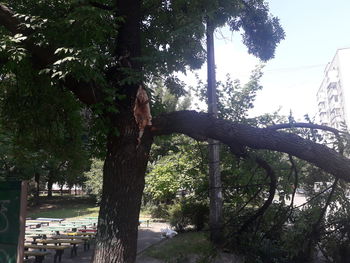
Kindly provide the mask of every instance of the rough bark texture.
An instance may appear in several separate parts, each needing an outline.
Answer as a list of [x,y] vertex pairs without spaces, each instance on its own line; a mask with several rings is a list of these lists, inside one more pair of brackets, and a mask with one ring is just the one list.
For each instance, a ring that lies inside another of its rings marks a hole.
[[[135,83],[122,85],[115,84],[117,89],[126,94],[126,99],[118,103],[118,115],[107,116],[118,130],[119,135],[110,134],[107,139],[107,156],[105,160],[103,174],[103,186],[95,250],[93,263],[114,263],[121,262],[132,263],[136,260],[138,224],[141,199],[144,187],[144,178],[152,139],[147,129],[139,142],[139,129],[133,114],[133,110],[137,91],[141,83],[137,83],[137,74],[141,72],[141,67],[134,59],[141,56],[140,31],[140,0],[121,1],[117,0],[116,4],[118,13],[123,15],[124,19],[123,25],[118,32],[115,51],[116,57],[120,58],[119,65],[115,70],[115,75],[122,79],[126,77],[135,77]],[[123,68],[128,67],[134,75],[125,75]]]
[[126,127],[122,136],[109,138],[108,149],[108,154],[104,166],[103,193],[100,210],[98,228],[98,233],[96,241],[96,247],[93,262],[98,263],[134,262],[136,257],[138,222],[142,195],[144,186],[144,177],[151,143],[151,139],[143,137],[143,142],[138,147],[136,139],[138,132],[136,125],[133,127]]
[[242,124],[214,118],[204,113],[200,113],[193,111],[180,111],[162,115],[154,119],[153,124],[153,131],[154,135],[168,134],[173,133],[182,133],[197,139],[214,138],[236,149],[240,149],[245,146],[256,149],[265,149],[288,153],[313,164],[340,179],[350,182],[350,160],[342,156],[335,151],[323,145],[302,138],[294,134],[276,131],[266,128],[257,128]]

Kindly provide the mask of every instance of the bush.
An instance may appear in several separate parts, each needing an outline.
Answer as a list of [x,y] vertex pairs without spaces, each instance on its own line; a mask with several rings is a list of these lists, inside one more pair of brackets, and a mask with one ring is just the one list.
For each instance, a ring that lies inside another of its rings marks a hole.
[[184,215],[183,210],[181,203],[176,203],[169,208],[170,225],[175,228],[176,231],[180,232],[184,231],[186,227],[190,224],[190,222],[189,218]]
[[184,231],[187,226],[193,225],[198,232],[203,229],[205,225],[208,221],[209,210],[207,204],[200,202],[189,200],[185,200],[175,204],[170,207],[169,212],[170,219],[170,223],[178,232]]
[[162,218],[166,219],[169,218],[168,206],[164,204],[160,204],[160,205],[153,206],[149,208],[149,211],[152,218]]

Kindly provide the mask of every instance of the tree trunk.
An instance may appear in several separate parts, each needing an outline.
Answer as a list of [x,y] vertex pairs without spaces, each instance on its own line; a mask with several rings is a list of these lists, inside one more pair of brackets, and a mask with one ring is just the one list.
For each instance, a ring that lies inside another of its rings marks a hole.
[[[108,153],[104,165],[103,191],[99,216],[98,230],[96,246],[93,262],[98,263],[135,262],[136,256],[139,213],[144,185],[144,179],[151,143],[150,137],[146,140],[147,142],[137,146],[137,140],[138,130],[134,127],[119,137],[109,136]],[[142,140],[145,141],[145,135]]]
[[[209,149],[209,188],[210,210],[210,236],[212,241],[216,246],[220,246],[223,242],[222,227],[223,227],[222,212],[223,200],[220,167],[219,144],[218,140],[208,139]],[[214,27],[207,17],[206,41],[207,43],[207,65],[208,87],[207,94],[208,92],[208,113],[214,117],[218,116],[217,104],[216,87],[215,61],[214,50]]]
[[36,185],[35,198],[36,199],[38,200],[40,195],[40,175],[39,173],[35,173],[35,181]]
[[[134,116],[134,107],[137,91],[142,81],[140,77],[142,71],[140,60],[135,59],[141,57],[141,42],[140,35],[141,17],[140,12],[141,0],[132,0],[126,1],[116,0],[117,16],[123,15],[123,23],[118,32],[115,51],[120,63],[111,76],[117,76],[116,89],[121,94],[126,94],[126,99],[117,102],[119,113],[115,115],[105,114],[115,126],[107,139],[107,153],[103,170],[103,185],[95,252],[92,263],[134,263],[136,258],[138,227],[142,193],[144,188],[144,180],[147,163],[152,140],[150,132],[146,130],[139,143],[139,129]],[[133,79],[132,83],[120,85],[120,79]],[[115,136],[115,129],[118,129],[119,136]]]
[[53,175],[51,171],[50,171],[48,175],[47,190],[48,190],[47,195],[48,197],[52,197],[52,193],[53,181],[52,177]]

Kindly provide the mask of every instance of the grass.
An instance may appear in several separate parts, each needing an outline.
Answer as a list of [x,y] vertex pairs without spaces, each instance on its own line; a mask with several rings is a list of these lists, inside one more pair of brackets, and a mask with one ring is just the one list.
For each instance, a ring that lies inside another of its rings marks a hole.
[[85,216],[98,216],[99,209],[94,202],[94,201],[87,197],[81,196],[54,196],[50,198],[46,197],[40,197],[39,204],[33,207],[30,207],[27,212],[27,217],[36,218],[41,217],[64,218],[73,218]]
[[215,248],[211,245],[207,233],[201,232],[187,232],[189,233],[184,233],[177,236],[172,239],[166,241],[157,246],[148,249],[143,253],[147,256],[155,258],[161,260],[165,262],[183,262],[187,261],[190,257],[196,257],[196,262],[210,262],[212,258],[216,256]]
[[72,218],[84,216],[98,216],[99,207],[80,206],[78,207],[75,206],[71,206],[73,207],[68,207],[55,209],[51,209],[49,210],[30,213],[28,213],[27,217],[36,218],[40,217],[61,218]]
[[[26,217],[35,218],[43,217],[72,219],[80,217],[93,217],[98,216],[99,208],[96,204],[94,200],[86,196],[82,196],[66,195],[62,196],[58,195],[49,198],[45,196],[41,196],[39,200],[39,205],[34,206],[28,208],[27,215]],[[150,215],[146,213],[140,213],[140,219],[145,220],[150,219]]]

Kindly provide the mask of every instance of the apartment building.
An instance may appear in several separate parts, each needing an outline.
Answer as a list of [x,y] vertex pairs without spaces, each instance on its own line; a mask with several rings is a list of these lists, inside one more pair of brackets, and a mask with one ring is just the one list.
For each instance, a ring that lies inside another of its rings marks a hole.
[[333,60],[329,63],[327,65],[324,72],[324,77],[320,87],[317,93],[318,119],[321,124],[333,127],[342,130],[350,129],[350,48],[343,48],[337,50]]

